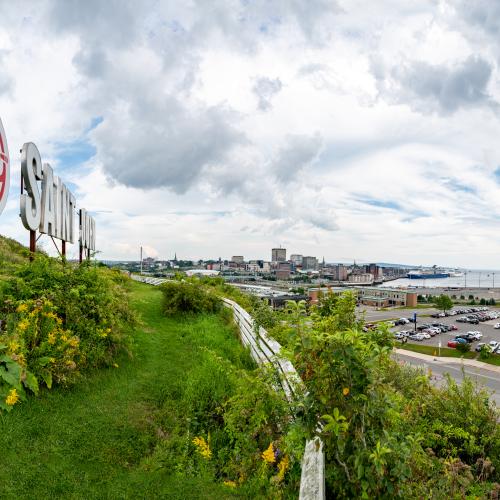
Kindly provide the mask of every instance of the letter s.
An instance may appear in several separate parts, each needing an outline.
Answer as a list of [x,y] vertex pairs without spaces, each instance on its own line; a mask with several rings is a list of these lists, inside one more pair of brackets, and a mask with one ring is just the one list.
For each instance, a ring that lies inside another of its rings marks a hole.
[[35,144],[31,143],[24,143],[21,153],[21,173],[25,191],[21,196],[20,209],[21,207],[21,217],[23,224],[26,229],[36,231],[40,225],[41,213],[41,202],[40,193],[37,181],[42,179],[42,166],[40,154]]

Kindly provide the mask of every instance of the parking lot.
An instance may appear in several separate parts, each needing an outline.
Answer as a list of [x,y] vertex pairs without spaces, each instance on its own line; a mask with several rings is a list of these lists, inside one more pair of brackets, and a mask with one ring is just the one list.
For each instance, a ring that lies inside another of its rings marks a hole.
[[[441,347],[447,347],[448,340],[453,340],[457,335],[464,334],[470,331],[478,331],[482,333],[483,337],[479,340],[473,341],[471,345],[471,350],[474,350],[478,343],[484,343],[488,344],[492,340],[500,342],[500,329],[495,329],[494,325],[500,322],[500,318],[474,324],[457,322],[457,319],[467,315],[463,314],[441,318],[423,317],[418,318],[418,310],[416,327],[425,324],[440,323],[446,325],[454,325],[458,330],[439,333],[433,337],[419,341],[408,339],[408,342],[439,347],[441,341]],[[416,328],[413,322],[408,324],[397,326],[392,329],[395,333],[403,331],[412,331]],[[413,314],[409,310],[410,314],[401,315],[401,317],[409,318]]]

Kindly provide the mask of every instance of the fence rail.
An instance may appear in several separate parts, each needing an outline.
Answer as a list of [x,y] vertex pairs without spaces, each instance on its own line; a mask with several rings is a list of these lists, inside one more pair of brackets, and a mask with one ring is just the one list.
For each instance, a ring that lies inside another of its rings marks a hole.
[[[290,403],[294,401],[298,394],[304,390],[304,384],[290,361],[280,356],[281,346],[277,341],[270,337],[265,329],[261,327],[257,334],[253,319],[248,312],[232,300],[223,298],[224,305],[232,310],[235,323],[237,323],[243,345],[249,348],[252,357],[257,364],[269,364],[273,366],[278,376],[280,385]],[[324,471],[324,459],[323,444],[321,438],[317,437],[306,442],[301,468],[301,479],[299,500],[324,500],[325,496]],[[131,279],[156,286],[158,286],[168,280],[161,278],[131,275]]]

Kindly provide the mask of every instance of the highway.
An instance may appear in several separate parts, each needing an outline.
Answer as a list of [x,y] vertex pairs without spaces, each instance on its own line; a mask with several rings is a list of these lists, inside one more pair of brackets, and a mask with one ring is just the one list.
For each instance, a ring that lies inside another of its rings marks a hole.
[[434,362],[425,360],[399,353],[394,354],[395,359],[401,360],[414,366],[423,367],[427,372],[430,368],[432,372],[433,380],[438,386],[444,382],[444,375],[447,373],[455,380],[460,383],[463,379],[463,372],[470,377],[486,388],[492,393],[491,398],[500,409],[500,377],[495,372],[475,367],[468,366],[464,366],[454,363],[444,363],[441,361]]

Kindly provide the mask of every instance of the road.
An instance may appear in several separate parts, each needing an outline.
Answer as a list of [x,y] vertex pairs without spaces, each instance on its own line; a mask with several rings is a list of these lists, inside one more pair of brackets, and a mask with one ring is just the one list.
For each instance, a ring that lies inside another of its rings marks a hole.
[[447,372],[452,378],[458,382],[462,382],[464,373],[467,376],[472,378],[491,392],[491,398],[500,408],[500,379],[496,373],[491,371],[479,368],[467,366],[462,366],[459,364],[427,361],[407,355],[398,353],[393,355],[397,359],[414,366],[422,367],[427,371],[430,369],[434,378],[434,381],[438,386],[444,382],[444,376]]

